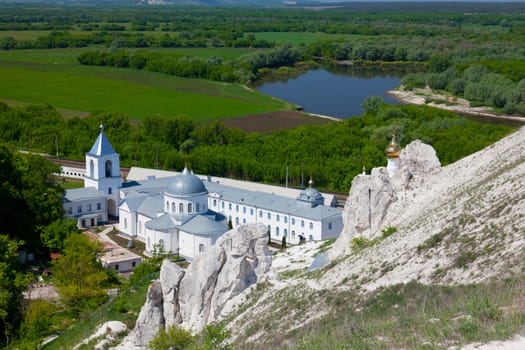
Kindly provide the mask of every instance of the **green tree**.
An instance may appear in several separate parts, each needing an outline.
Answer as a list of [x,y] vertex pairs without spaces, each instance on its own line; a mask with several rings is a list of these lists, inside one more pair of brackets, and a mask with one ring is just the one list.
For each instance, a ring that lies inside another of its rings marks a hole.
[[190,332],[180,328],[175,325],[170,327],[166,330],[162,330],[153,338],[149,344],[149,348],[153,350],[185,350],[192,349],[196,344],[196,338],[192,336]]
[[365,114],[376,114],[380,106],[384,104],[384,102],[380,96],[374,95],[372,96],[367,96],[361,105],[361,108]]
[[0,235],[0,336],[1,334],[0,344],[6,344],[10,342],[11,338],[21,319],[22,292],[27,286],[31,277],[22,271],[18,262],[18,248],[23,245],[23,241],[18,241],[10,240],[7,235]]
[[82,234],[72,234],[65,239],[64,246],[64,254],[54,264],[52,271],[57,291],[64,303],[74,311],[77,312],[87,308],[96,307],[104,300],[106,293],[102,285],[108,280],[108,276],[103,268],[97,259],[102,247],[100,242],[93,240]]
[[220,325],[214,325],[210,324],[205,327],[203,337],[204,343],[203,350],[227,350],[232,348],[228,345],[227,342],[231,334],[227,329]]
[[32,300],[25,309],[25,315],[23,323],[22,323],[20,332],[21,340],[20,348],[30,350],[35,349],[39,349],[43,339],[49,332],[52,322],[50,315],[52,315],[56,308],[54,304],[44,300]]
[[61,252],[64,248],[64,241],[70,234],[79,233],[76,222],[71,219],[60,219],[53,222],[44,228],[41,233],[40,236],[43,244],[51,250],[57,252]]
[[281,243],[281,249],[284,249],[282,250],[286,249],[286,236],[283,235]]

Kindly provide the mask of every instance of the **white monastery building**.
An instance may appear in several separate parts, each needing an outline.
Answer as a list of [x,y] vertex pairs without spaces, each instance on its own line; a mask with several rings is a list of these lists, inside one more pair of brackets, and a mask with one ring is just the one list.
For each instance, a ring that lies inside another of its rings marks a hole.
[[125,237],[138,239],[146,243],[146,254],[152,255],[159,252],[169,252],[191,259],[199,254],[206,253],[219,237],[228,230],[228,221],[234,227],[249,223],[263,223],[267,228],[272,240],[280,243],[285,236],[288,244],[297,244],[307,240],[321,240],[338,236],[343,228],[341,210],[336,208],[333,196],[328,200],[309,181],[309,187],[304,190],[285,189],[242,181],[226,180],[214,180],[210,177],[200,178],[186,168],[180,173],[162,171],[162,177],[157,177],[159,170],[147,169],[140,170],[150,174],[141,179],[132,180],[122,183],[119,158],[104,134],[102,125],[101,131],[91,150],[86,155],[86,172],[84,188],[68,190],[64,198],[64,208],[68,216],[77,219],[79,227],[89,227],[108,220],[108,216],[118,216],[120,234]]

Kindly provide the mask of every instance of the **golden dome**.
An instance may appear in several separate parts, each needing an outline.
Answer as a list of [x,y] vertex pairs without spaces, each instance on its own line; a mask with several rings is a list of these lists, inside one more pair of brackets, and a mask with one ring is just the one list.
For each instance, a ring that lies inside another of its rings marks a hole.
[[398,158],[401,151],[401,150],[400,146],[396,143],[395,136],[393,133],[391,142],[388,145],[385,150],[386,153],[389,158]]

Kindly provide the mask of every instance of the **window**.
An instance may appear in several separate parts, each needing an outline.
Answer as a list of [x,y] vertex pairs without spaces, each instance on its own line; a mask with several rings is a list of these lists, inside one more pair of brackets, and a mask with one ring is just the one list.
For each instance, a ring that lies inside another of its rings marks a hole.
[[90,203],[89,202],[87,211],[90,212],[92,211],[92,204]]
[[192,213],[192,203],[188,203],[188,213]]
[[142,221],[140,221],[138,222],[139,230],[140,235],[142,232]]
[[239,219],[237,216],[235,220],[236,225],[239,225]]
[[[90,171],[89,175],[90,177],[94,177],[94,164],[93,160],[90,160]],[[69,172],[66,173],[69,174]]]
[[237,203],[236,207],[235,211],[236,209],[236,212],[239,212],[239,206]]
[[295,231],[292,231],[292,239],[295,240]]
[[250,208],[250,215],[253,215],[254,211],[253,208]]
[[136,263],[134,260],[132,263],[132,267],[135,268],[136,267]]
[[309,227],[311,229],[313,229],[313,224],[314,223],[310,222]]
[[182,213],[183,213],[183,209],[184,207],[183,203],[180,203],[179,206],[179,212]]
[[225,207],[224,202],[221,203],[222,209],[226,208]]
[[127,229],[127,218],[124,218],[124,229]]
[[147,249],[149,249],[151,245],[149,236],[147,239]]
[[77,207],[77,213],[82,213],[82,207],[83,206],[79,205]]
[[97,210],[101,210],[101,203],[97,203]]
[[[169,203],[170,202],[166,201],[166,211],[169,211]],[[173,209],[172,211],[174,211]]]
[[68,209],[68,214],[70,214],[71,215],[73,211],[73,209],[74,208],[70,207]]
[[228,206],[229,210],[232,210],[232,203],[229,203]]
[[176,212],[176,203],[174,202],[172,202],[172,212]]
[[309,240],[313,240],[313,236],[311,235],[309,235]]
[[279,236],[279,227],[276,227],[275,230],[276,236]]
[[112,164],[110,160],[107,160],[105,163],[105,175],[106,177],[110,177],[112,176],[111,172]]
[[332,223],[329,223],[328,225],[328,229],[331,230],[332,228]]
[[287,223],[288,220],[286,215],[283,219],[285,224],[286,223]]
[[246,219],[244,217],[243,222],[243,224],[246,224]]
[[270,219],[271,219],[271,214],[269,211],[267,214],[267,218]]
[[203,243],[202,243],[200,244],[199,245],[199,253],[201,253],[205,252],[205,248]]
[[295,218],[292,218],[291,221],[292,225],[295,225]]
[[259,211],[259,217],[263,218],[262,217],[263,215],[263,211]]
[[280,216],[278,213],[276,216],[276,221],[279,222],[280,220]]
[[243,207],[243,213],[246,213],[246,207]]
[[304,220],[301,220],[301,227],[304,227]]
[[287,236],[288,232],[286,228],[285,227],[283,235],[286,236]]
[[110,186],[108,189],[108,194],[112,194],[112,189]]
[[115,267],[115,271],[119,271],[119,265],[117,264],[113,267]]
[[217,205],[217,200],[215,199],[213,199],[213,206],[216,207]]
[[196,204],[196,212],[199,212],[200,210],[200,204],[198,201]]
[[159,241],[159,251],[162,252],[164,251],[164,241],[165,240],[161,239]]

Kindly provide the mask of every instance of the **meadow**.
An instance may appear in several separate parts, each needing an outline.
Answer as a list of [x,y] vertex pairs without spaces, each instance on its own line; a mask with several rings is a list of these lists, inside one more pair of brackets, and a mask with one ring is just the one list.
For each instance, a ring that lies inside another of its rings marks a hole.
[[[191,117],[198,122],[202,122],[265,112],[290,109],[290,105],[237,84],[215,82],[199,79],[185,79],[147,71],[106,67],[97,67],[80,65],[75,58],[86,49],[54,49],[50,50],[29,50],[0,52],[0,74],[3,82],[0,86],[0,95],[3,99],[31,103],[48,103],[58,108],[63,108],[83,112],[92,112],[97,110],[126,113],[131,119],[141,119],[149,115],[163,115],[170,116],[183,114]],[[205,57],[215,50],[194,49]],[[237,49],[220,49],[215,54],[233,52]]]

